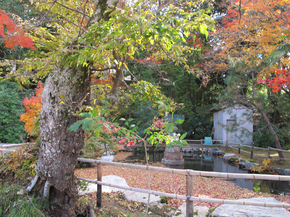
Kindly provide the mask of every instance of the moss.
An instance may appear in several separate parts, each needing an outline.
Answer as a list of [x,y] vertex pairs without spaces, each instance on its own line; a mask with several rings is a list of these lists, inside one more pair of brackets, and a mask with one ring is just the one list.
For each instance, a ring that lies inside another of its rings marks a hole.
[[253,163],[257,162],[253,159],[248,159],[242,158],[241,161],[248,161]]
[[159,197],[161,198],[161,203],[165,203],[168,204],[168,198],[163,196]]

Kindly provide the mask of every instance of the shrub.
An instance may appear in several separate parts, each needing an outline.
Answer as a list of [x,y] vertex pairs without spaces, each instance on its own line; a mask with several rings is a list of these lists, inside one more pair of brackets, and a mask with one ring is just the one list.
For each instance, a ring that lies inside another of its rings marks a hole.
[[29,98],[25,97],[23,101],[23,105],[25,109],[25,113],[22,114],[20,119],[25,125],[25,130],[29,135],[34,137],[39,138],[40,134],[40,130],[39,121],[42,105],[41,97],[43,90],[43,86],[40,82],[35,89],[36,95]]
[[20,116],[23,112],[23,108],[21,100],[23,93],[19,93],[19,88],[16,83],[12,82],[0,82],[0,138],[0,142],[7,143],[22,143],[22,138],[26,138],[26,134],[24,130],[24,124],[20,120]]
[[4,156],[0,157],[0,177],[1,179],[10,180],[14,180],[15,183],[19,182],[17,183],[25,184],[29,182],[29,178],[33,177],[35,174],[35,165],[37,161],[38,147],[37,145],[29,145],[25,147],[23,147],[16,152],[13,152],[9,154],[5,154]]

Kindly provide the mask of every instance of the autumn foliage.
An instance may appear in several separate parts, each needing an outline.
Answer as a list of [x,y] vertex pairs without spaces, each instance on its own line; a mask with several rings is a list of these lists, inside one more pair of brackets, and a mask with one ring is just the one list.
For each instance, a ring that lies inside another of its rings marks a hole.
[[[288,39],[283,37],[290,27],[290,17],[289,13],[290,7],[289,1],[281,0],[237,0],[229,2],[227,13],[216,27],[215,40],[213,40],[212,45],[214,49],[204,55],[208,61],[204,64],[203,71],[208,72],[221,72],[226,71],[232,66],[228,62],[244,61],[245,63],[244,74],[255,70],[256,77],[261,78],[265,76],[270,77],[276,70],[280,69],[278,64],[272,66],[272,68],[262,67],[263,63],[279,45],[287,43]],[[289,58],[281,59],[281,64],[285,65],[289,65]]]
[[9,16],[9,14],[4,12],[0,9],[0,36],[4,39],[5,47],[12,49],[14,49],[17,45],[22,47],[25,48],[36,49],[31,39],[32,38],[27,37],[25,32],[21,27],[17,26],[14,22]]
[[278,92],[282,89],[287,87],[290,83],[290,70],[288,69],[282,69],[280,70],[276,70],[275,72],[276,76],[275,76],[270,79],[271,78],[264,79],[260,79],[256,82],[258,83],[262,83],[266,84],[271,87],[273,92]]
[[43,92],[43,87],[42,83],[39,83],[35,89],[36,93],[36,96],[32,96],[31,98],[26,97],[23,101],[23,105],[25,109],[25,113],[22,114],[20,118],[21,121],[25,123],[25,130],[29,135],[34,136],[39,136],[38,133],[40,131],[38,131],[35,126],[38,119],[39,120],[40,115],[42,106],[41,98],[42,90]]

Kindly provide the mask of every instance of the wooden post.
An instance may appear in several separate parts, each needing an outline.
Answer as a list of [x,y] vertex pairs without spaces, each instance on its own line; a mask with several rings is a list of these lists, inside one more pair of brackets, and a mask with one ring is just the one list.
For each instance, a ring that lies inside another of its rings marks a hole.
[[201,144],[202,154],[203,156],[203,139],[201,139]]
[[270,155],[271,147],[268,147],[268,157],[270,160],[271,156]]
[[253,152],[254,146],[251,146],[251,159],[253,159]]
[[228,149],[228,140],[226,140],[226,152]]
[[193,215],[193,201],[189,201],[189,197],[192,196],[193,196],[193,177],[191,175],[187,174],[186,177],[186,193],[187,197],[186,206],[186,217],[192,217]]
[[238,144],[238,153],[240,156],[240,144]]
[[[97,184],[97,207],[101,207],[102,197],[102,185]],[[101,163],[97,163],[97,179],[98,181],[102,181],[102,165]]]

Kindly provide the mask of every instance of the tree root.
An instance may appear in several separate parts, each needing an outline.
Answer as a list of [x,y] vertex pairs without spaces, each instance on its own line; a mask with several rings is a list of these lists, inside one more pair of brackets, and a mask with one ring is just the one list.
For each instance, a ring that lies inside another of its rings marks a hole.
[[35,177],[31,180],[31,183],[28,187],[27,185],[26,191],[30,192],[36,184],[39,178],[38,173],[39,172],[37,164],[35,166],[35,173],[36,173]]
[[39,176],[36,174],[34,178],[31,180],[31,183],[28,187],[27,185],[26,191],[30,192],[36,184],[38,180]]
[[45,182],[45,183],[43,191],[43,197],[45,198],[49,198],[50,188],[51,185],[48,180]]

